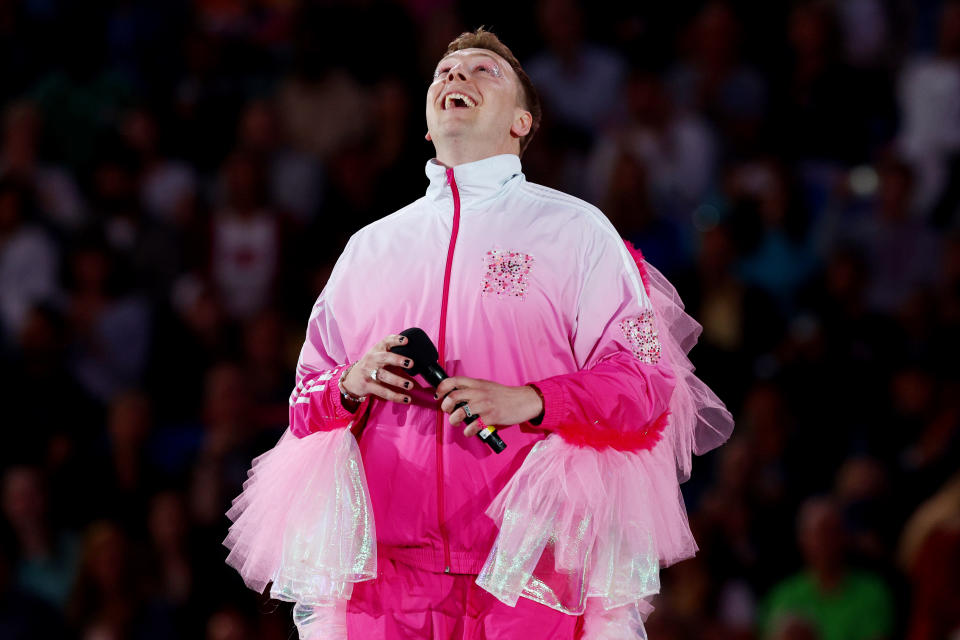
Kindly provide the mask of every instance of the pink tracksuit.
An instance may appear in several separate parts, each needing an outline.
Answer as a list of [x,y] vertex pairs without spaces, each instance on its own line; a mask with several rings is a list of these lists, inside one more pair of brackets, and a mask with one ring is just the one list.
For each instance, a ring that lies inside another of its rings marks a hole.
[[385,561],[431,573],[478,574],[496,536],[496,526],[483,513],[535,444],[552,431],[579,445],[635,450],[653,448],[661,433],[674,383],[672,370],[661,354],[652,311],[638,267],[611,224],[597,208],[568,195],[525,181],[517,155],[500,155],[448,169],[432,160],[426,164],[429,186],[424,197],[359,231],[350,240],[313,308],[297,370],[297,384],[290,400],[290,427],[297,437],[350,424],[368,408],[351,415],[341,407],[337,381],[343,370],[383,337],[412,326],[422,327],[438,346],[440,363],[449,374],[487,379],[508,385],[534,384],[544,395],[545,417],[540,427],[504,425],[500,431],[508,449],[495,455],[477,438],[465,438],[460,428],[451,428],[430,388],[414,389],[410,406],[374,399],[359,440],[377,527],[379,556]]

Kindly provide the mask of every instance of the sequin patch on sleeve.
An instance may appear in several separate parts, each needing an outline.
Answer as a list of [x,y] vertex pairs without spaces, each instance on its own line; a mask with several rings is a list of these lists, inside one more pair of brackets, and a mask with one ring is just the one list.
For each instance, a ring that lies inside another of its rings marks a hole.
[[624,319],[619,325],[636,358],[647,364],[655,364],[660,360],[661,349],[653,311],[648,310],[635,317]]
[[510,296],[525,299],[527,293],[528,277],[534,260],[533,256],[521,252],[502,250],[491,250],[486,252],[484,259],[487,268],[483,273],[482,290],[481,295],[485,297],[492,294],[500,298]]

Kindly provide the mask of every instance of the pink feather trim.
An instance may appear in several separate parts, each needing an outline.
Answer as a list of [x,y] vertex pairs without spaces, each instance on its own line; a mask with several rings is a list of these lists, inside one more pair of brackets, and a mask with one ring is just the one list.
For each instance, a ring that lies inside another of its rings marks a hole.
[[650,294],[650,285],[649,278],[645,264],[643,255],[640,249],[636,248],[629,240],[624,240],[624,243],[634,260],[639,270],[642,281],[646,292],[649,297]]
[[578,423],[570,423],[562,424],[556,429],[556,433],[567,442],[574,445],[599,449],[609,447],[619,451],[636,451],[652,449],[661,438],[662,433],[668,422],[670,412],[668,410],[646,426],[638,431],[623,432],[612,429],[599,429],[593,425],[589,425]]

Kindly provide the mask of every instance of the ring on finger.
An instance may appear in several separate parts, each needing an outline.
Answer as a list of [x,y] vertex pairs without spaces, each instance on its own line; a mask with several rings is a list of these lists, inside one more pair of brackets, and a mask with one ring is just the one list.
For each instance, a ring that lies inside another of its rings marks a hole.
[[378,381],[378,374],[379,368],[374,368],[369,374],[371,379],[376,382]]
[[472,412],[467,404],[464,404],[463,407],[462,407],[466,417],[469,418],[473,416]]

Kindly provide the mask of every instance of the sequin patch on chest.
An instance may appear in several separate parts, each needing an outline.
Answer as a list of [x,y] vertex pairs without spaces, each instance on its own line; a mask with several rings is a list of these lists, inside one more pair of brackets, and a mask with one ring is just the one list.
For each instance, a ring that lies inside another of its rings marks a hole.
[[660,360],[661,346],[658,337],[658,332],[655,322],[653,310],[648,310],[643,312],[638,316],[626,319],[620,322],[619,326],[631,348],[632,352],[637,359],[648,364],[655,364]]
[[508,297],[516,297],[522,300],[527,296],[528,278],[534,260],[533,256],[521,252],[495,249],[486,252],[484,259],[486,268],[483,272],[482,289],[481,294],[484,298],[489,295],[495,295],[499,298]]

